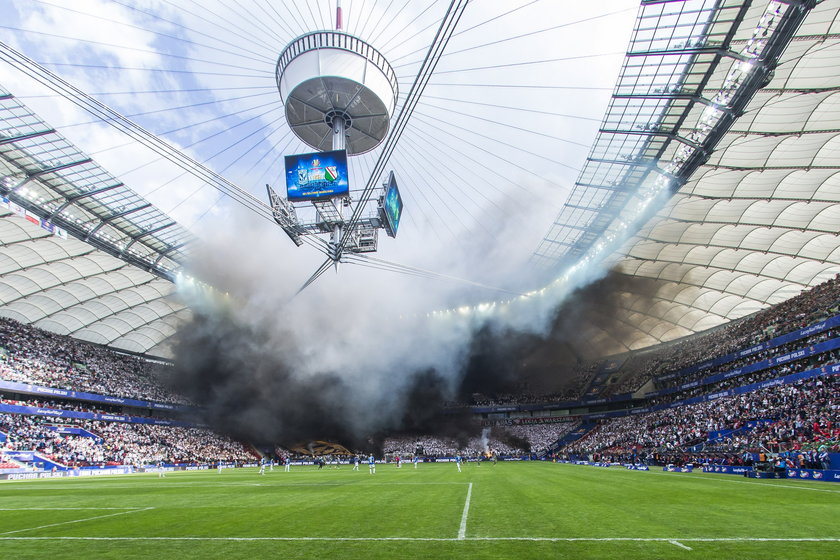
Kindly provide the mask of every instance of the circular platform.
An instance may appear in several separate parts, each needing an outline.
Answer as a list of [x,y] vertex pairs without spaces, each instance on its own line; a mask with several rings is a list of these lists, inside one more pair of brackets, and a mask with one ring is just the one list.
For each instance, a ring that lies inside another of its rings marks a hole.
[[285,106],[286,119],[293,132],[306,144],[319,151],[332,150],[332,125],[338,117],[344,120],[346,136],[345,145],[349,155],[360,154],[371,150],[381,143],[387,134],[398,95],[397,79],[392,67],[380,53],[366,42],[341,31],[316,31],[299,37],[292,41],[279,57],[276,68],[277,86]]

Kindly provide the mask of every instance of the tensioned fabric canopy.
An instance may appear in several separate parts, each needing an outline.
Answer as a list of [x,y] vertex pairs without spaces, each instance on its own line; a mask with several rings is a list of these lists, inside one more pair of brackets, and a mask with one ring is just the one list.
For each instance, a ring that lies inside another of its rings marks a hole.
[[[827,1],[815,6],[791,39],[766,85],[757,91],[708,157],[671,199],[613,254],[619,272],[627,277],[627,291],[622,294],[622,308],[616,320],[623,330],[620,336],[605,329],[594,334],[592,344],[616,351],[643,348],[702,331],[750,314],[787,299],[840,273],[840,63],[840,2]],[[749,9],[729,44],[733,52],[742,49],[753,38],[756,24],[768,6],[760,1]],[[719,65],[693,94],[710,99],[738,59]],[[686,129],[675,128],[675,135],[689,136],[699,120],[700,107],[685,119]],[[784,10],[795,3],[776,3]]]

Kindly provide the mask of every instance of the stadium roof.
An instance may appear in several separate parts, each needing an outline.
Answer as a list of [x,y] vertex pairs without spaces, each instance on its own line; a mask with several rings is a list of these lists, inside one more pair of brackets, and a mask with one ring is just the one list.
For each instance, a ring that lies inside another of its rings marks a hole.
[[0,223],[0,302],[0,315],[62,334],[132,352],[160,354],[162,342],[174,333],[177,320],[189,312],[183,305],[170,300],[174,287],[170,279],[192,238],[182,227],[108,173],[15,99],[11,93],[0,88]]
[[[743,0],[643,1],[619,81],[599,130],[578,127],[580,116],[555,111],[567,89],[596,98],[601,87],[563,82],[576,72],[546,70],[574,59],[586,66],[603,56],[602,45],[586,43],[587,55],[546,51],[547,32],[569,35],[573,25],[598,25],[618,11],[544,27],[529,11],[532,1],[490,15],[471,12],[457,33],[391,162],[405,180],[401,187],[410,207],[402,236],[435,237],[457,246],[459,224],[477,234],[497,233],[486,225],[514,215],[520,222],[533,217],[511,212],[536,176],[553,190],[555,175],[534,172],[547,164],[558,174],[579,169],[583,155],[575,150],[595,142],[567,202],[537,250],[536,259],[553,271],[611,254],[637,291],[627,291],[621,323],[635,330],[628,345],[609,332],[598,332],[592,343],[615,349],[640,348],[709,328],[786,299],[840,271],[837,230],[840,189],[836,163],[840,117],[840,2],[747,2]],[[0,167],[7,204],[0,227],[0,314],[66,334],[128,350],[164,354],[166,341],[188,310],[170,299],[173,276],[187,257],[191,235],[160,210],[159,188],[179,178],[159,177],[145,198],[123,185],[146,165],[130,159],[111,175],[6,92],[0,90]],[[118,47],[146,59],[134,65],[105,53],[95,61],[67,62],[53,52],[53,70],[91,71],[90,82],[98,84],[104,68],[132,84],[151,65],[164,86],[95,93],[126,115],[138,110],[126,100],[174,98],[167,108],[147,107],[135,120],[179,146],[202,134],[216,143],[195,158],[260,191],[283,153],[308,151],[288,135],[272,80],[277,47],[297,35],[290,24],[272,30],[281,36],[268,39],[256,22],[246,35],[234,21],[214,31],[237,34],[198,51],[212,37],[197,30],[220,13],[208,11],[205,19],[189,19],[175,7],[163,15],[129,8],[137,23],[116,22],[114,13],[90,14],[56,6],[81,21],[121,25],[127,41],[139,31],[154,33],[154,41]],[[348,28],[380,48],[397,69],[401,92],[408,90],[444,8],[417,6],[406,16],[418,31],[410,36],[394,23],[390,40],[373,16]],[[521,15],[533,30],[474,45],[472,29],[504,33],[506,23]],[[202,79],[220,75],[237,97],[211,100],[177,97],[191,92],[215,93]],[[49,18],[31,19],[17,47],[69,38],[35,28]],[[197,207],[189,218],[213,216],[219,199],[210,187],[205,208]],[[353,159],[350,172],[364,177],[378,153]],[[175,38],[188,46],[153,52],[147,48]],[[183,211],[202,184],[176,200],[172,209]],[[83,44],[88,53],[113,45],[102,39]],[[659,192],[675,196],[665,205],[648,204]],[[558,206],[567,193],[554,189],[550,195]],[[216,113],[184,120],[198,108]],[[163,125],[147,119],[161,114],[171,115]],[[558,137],[554,130],[574,131],[578,136]],[[219,154],[232,157],[228,166],[217,162]],[[182,17],[194,27],[176,28]],[[523,60],[499,60],[511,52]],[[500,212],[489,221],[485,209]],[[403,45],[391,42],[402,33]]]
[[[722,2],[710,17],[684,11],[681,2],[644,5],[630,51],[637,51],[651,21],[671,21],[673,25],[657,25],[658,53],[639,52],[629,55],[611,107],[576,190],[537,251],[537,257],[554,265],[573,263],[599,248],[625,239],[620,228],[634,222],[627,209],[642,204],[658,179],[665,177],[674,196],[611,256],[632,288],[622,295],[621,337],[602,330],[592,343],[615,350],[637,349],[705,330],[790,298],[840,272],[840,176],[837,155],[840,139],[840,28],[837,2],[823,2],[808,13],[803,23],[785,27],[789,20],[805,16],[805,2],[752,3]],[[703,122],[713,101],[731,80],[749,46],[766,37],[778,37],[781,57],[760,58],[753,72],[766,62],[767,77],[746,94],[745,105],[735,111],[733,122],[717,130]],[[673,165],[684,145],[707,151],[688,174]],[[707,21],[703,36],[684,31],[700,28],[678,23],[688,17]],[[638,58],[645,59],[644,70],[638,71]],[[718,53],[704,53],[711,44]],[[796,32],[791,39],[780,34]]]

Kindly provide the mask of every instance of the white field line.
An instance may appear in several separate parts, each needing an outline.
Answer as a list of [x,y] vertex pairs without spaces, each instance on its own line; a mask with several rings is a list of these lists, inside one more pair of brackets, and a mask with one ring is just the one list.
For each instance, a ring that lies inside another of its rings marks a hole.
[[[175,483],[163,482],[158,486],[147,486],[146,481],[139,484],[128,485],[124,484],[97,484],[96,489],[133,489],[187,487],[205,487],[209,488],[218,487],[284,487],[333,486],[374,486],[378,487],[389,486],[421,486],[452,485],[466,485],[466,482],[408,482],[356,483],[352,482],[340,483],[336,482],[314,483],[276,483],[266,482],[262,483],[252,482],[243,482],[239,483],[227,482],[181,482]],[[77,485],[67,485],[59,486],[49,485],[49,489],[77,489],[85,487]],[[14,490],[44,490],[44,487],[23,485]],[[28,481],[0,481],[1,482],[32,482]]]
[[362,541],[437,541],[446,542],[469,541],[486,541],[491,542],[504,541],[549,542],[647,542],[672,544],[686,542],[712,542],[716,543],[737,542],[749,543],[754,542],[786,542],[797,543],[820,542],[840,542],[840,537],[789,538],[779,537],[714,537],[710,538],[696,537],[681,538],[633,537],[467,537],[463,538],[427,537],[192,537],[188,536],[146,537],[111,537],[77,536],[0,536],[0,540],[110,541],[233,541],[337,541],[341,542]]
[[[148,508],[136,509],[115,513],[102,515],[80,519],[43,525],[41,526],[27,528],[9,531],[0,533],[0,535],[9,535],[11,534],[48,528],[58,526],[100,519],[130,514],[146,511],[154,509],[154,507],[146,507]],[[0,537],[1,538],[10,538],[8,537]]]
[[135,507],[21,507],[17,508],[0,508],[0,511],[53,511],[76,510],[135,510],[141,508]]
[[460,524],[458,535],[458,540],[464,540],[466,535],[466,528],[471,498],[471,494],[473,486],[473,484],[469,483],[468,489],[462,514]]
[[685,545],[675,540],[670,540],[669,543],[681,548],[689,551],[693,550],[692,548]]
[[[740,484],[748,484],[759,485],[776,488],[781,488],[812,491],[831,493],[838,494],[840,490],[835,490],[824,488],[817,488],[806,486],[796,486],[785,484],[779,484],[767,482],[762,482],[755,480],[747,480],[720,478],[715,478],[704,476],[711,473],[697,473],[703,476],[692,476],[688,478],[691,480],[700,480],[716,482],[724,482]],[[659,475],[669,475],[690,474],[688,473],[670,473],[651,471],[647,471]],[[721,474],[720,476],[733,476]]]

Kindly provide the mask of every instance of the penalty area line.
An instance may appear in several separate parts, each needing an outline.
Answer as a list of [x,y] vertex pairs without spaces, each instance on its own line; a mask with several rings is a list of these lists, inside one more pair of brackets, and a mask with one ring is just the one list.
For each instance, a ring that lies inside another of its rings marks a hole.
[[471,498],[471,494],[473,485],[470,481],[461,518],[460,523],[458,534],[458,540],[464,540],[466,536],[466,528]]

